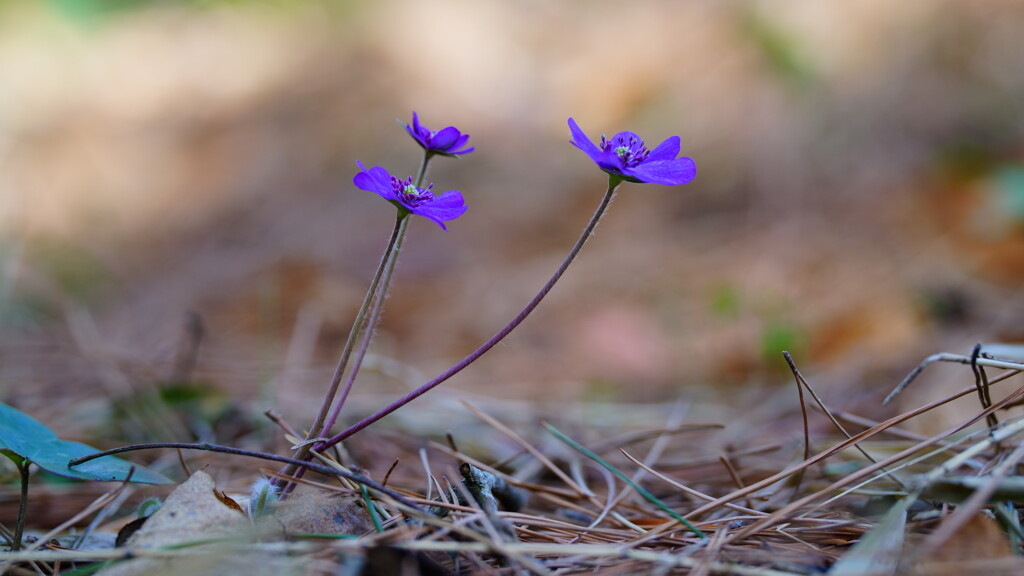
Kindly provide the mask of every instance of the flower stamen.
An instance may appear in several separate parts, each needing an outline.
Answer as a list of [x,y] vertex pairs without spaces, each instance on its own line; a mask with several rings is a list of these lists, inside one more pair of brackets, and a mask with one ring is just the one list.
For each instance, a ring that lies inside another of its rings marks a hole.
[[633,136],[627,138],[621,135],[617,135],[609,140],[602,134],[600,146],[601,150],[606,151],[611,150],[626,168],[634,168],[646,160],[650,153],[650,151],[642,140]]
[[401,198],[403,203],[412,207],[416,207],[436,199],[431,191],[433,184],[429,184],[426,188],[421,189],[412,184],[412,178],[400,179],[396,177],[392,176],[391,180],[393,189],[396,195]]

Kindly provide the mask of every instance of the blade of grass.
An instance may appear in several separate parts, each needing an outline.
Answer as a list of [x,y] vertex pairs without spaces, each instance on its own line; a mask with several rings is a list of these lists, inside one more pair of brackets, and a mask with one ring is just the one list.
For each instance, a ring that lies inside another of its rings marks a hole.
[[383,531],[380,515],[376,507],[370,498],[368,490],[365,485],[360,484],[359,487],[362,499],[367,511],[371,518],[376,533],[382,533]]
[[560,440],[609,471],[631,487],[639,494],[691,531],[702,540],[708,538],[704,533],[644,488],[631,480],[628,476],[598,455],[569,437],[550,424],[545,422],[541,425],[550,433]]

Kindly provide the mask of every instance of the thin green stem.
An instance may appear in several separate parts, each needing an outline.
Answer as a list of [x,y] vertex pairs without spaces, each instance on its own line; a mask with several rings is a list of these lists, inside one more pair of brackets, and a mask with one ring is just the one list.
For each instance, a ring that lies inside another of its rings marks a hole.
[[415,185],[417,188],[421,188],[426,175],[428,166],[431,159],[435,154],[427,149],[420,164],[417,174]]

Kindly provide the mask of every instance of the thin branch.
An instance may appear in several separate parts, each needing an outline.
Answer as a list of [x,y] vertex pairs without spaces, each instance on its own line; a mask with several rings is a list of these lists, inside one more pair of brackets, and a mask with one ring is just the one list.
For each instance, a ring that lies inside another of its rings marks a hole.
[[[784,355],[791,368],[799,386],[806,388],[818,407],[829,419],[836,428],[849,440],[852,436],[831,412],[826,406],[823,401],[817,394],[810,384],[798,369],[787,351]],[[858,443],[853,446],[868,460],[873,463],[877,464],[878,460],[870,454]],[[890,475],[890,478],[904,490],[909,489],[898,478]]]
[[[947,353],[940,353],[928,357],[922,362],[903,379],[883,401],[883,405],[888,404],[918,377],[927,366],[936,362],[949,362],[967,365],[972,365],[972,357]],[[1016,372],[1024,371],[1024,364],[1016,362],[985,358],[978,358],[973,362],[979,365],[1009,370]]]
[[99,452],[74,459],[68,462],[70,468],[91,460],[105,456],[127,452],[143,450],[167,448],[207,451],[255,458],[279,462],[309,469],[330,476],[339,476],[366,486],[391,497],[406,505],[416,507],[399,493],[376,482],[360,474],[327,466],[302,461],[294,458],[206,443],[180,443],[168,442],[130,445]]

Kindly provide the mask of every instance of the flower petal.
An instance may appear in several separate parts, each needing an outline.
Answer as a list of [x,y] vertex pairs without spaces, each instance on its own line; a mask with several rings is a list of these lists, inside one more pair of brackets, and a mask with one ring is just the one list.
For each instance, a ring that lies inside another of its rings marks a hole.
[[695,162],[690,157],[682,157],[677,159],[665,161],[646,162],[628,171],[626,175],[634,177],[642,182],[669,185],[685,184],[693,180],[696,174]]
[[595,161],[597,161],[601,154],[601,150],[596,146],[582,130],[573,118],[569,118],[568,122],[572,135],[571,143],[582,151]]
[[650,152],[647,161],[650,162],[670,160],[674,160],[678,155],[680,150],[680,139],[677,135],[667,139]]
[[621,158],[611,149],[607,150],[598,150],[597,154],[590,158],[604,171],[617,174],[622,174],[624,167]]
[[616,143],[620,142],[627,143],[633,140],[643,142],[643,140],[639,135],[634,132],[628,131],[624,131],[617,133],[614,137],[610,139],[611,142]]
[[405,127],[408,134],[418,143],[422,146],[426,147],[426,143],[423,140],[422,136],[416,133],[411,125],[406,125]]
[[464,214],[467,209],[463,197],[461,193],[455,190],[446,192],[432,201],[426,203],[415,207],[408,207],[409,211],[415,214],[428,219],[438,224],[442,229],[447,230],[444,222],[456,219]]
[[433,150],[444,152],[448,151],[457,142],[461,135],[459,131],[455,127],[449,126],[437,132],[431,139],[429,148]]
[[453,190],[445,193],[437,197],[431,202],[422,206],[428,209],[436,216],[444,220],[451,220],[459,217],[465,213],[467,209],[463,196],[460,192]]
[[447,228],[444,222],[452,218],[446,218],[437,214],[429,208],[424,206],[425,207],[420,207],[411,212],[416,215],[429,220],[435,223],[444,230],[447,231]]
[[469,134],[462,134],[455,143],[450,146],[445,152],[450,155],[456,155],[467,154],[475,150],[475,147],[461,148],[469,139]]
[[367,170],[361,162],[356,161],[362,171],[356,174],[353,179],[353,183],[360,189],[376,193],[386,199],[390,200],[394,200],[395,196],[391,182],[391,176],[384,168],[377,166]]

